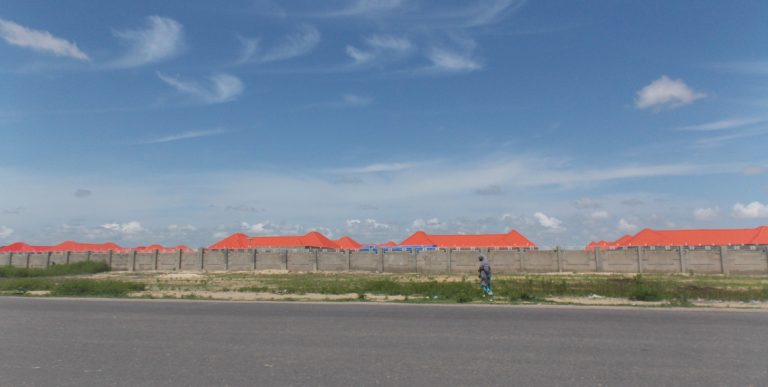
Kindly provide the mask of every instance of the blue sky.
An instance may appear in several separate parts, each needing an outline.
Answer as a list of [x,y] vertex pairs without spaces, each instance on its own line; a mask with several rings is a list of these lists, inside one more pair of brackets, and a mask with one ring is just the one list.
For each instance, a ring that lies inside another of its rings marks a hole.
[[322,2],[298,1],[177,1],[85,2],[4,1],[0,12],[0,244],[20,240],[42,244],[66,240],[207,245],[230,233],[289,234],[318,230],[334,238],[347,234],[361,241],[401,240],[417,229],[438,233],[504,232],[513,227],[541,246],[582,246],[592,239],[611,239],[646,228],[756,227],[768,220],[768,3],[756,1],[514,1],[343,0]]

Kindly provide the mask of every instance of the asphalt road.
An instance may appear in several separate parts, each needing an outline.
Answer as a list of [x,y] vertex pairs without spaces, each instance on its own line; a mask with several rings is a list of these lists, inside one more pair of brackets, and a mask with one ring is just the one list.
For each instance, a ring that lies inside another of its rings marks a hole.
[[0,386],[140,386],[271,386],[368,386],[372,385],[425,386],[469,385],[568,386],[768,386],[768,312],[756,312],[644,309],[600,309],[590,308],[364,304],[245,303],[181,301],[83,300],[0,297]]

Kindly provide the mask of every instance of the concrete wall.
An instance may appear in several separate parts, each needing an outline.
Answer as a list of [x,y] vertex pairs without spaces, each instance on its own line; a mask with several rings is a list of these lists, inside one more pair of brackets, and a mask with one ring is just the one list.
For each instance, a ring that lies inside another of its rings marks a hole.
[[316,251],[290,251],[288,255],[287,266],[288,270],[293,271],[309,272],[317,270],[316,264],[319,266],[319,254],[322,252]]
[[259,251],[257,254],[257,270],[282,270],[286,269],[286,261],[291,252],[285,251],[281,251],[278,250],[274,251]]
[[564,272],[665,273],[736,274],[768,274],[768,251],[764,249],[741,249],[716,247],[710,250],[693,250],[682,248],[633,249],[592,252],[577,250],[487,250],[481,251],[453,250],[422,251],[417,253],[295,250],[201,250],[196,252],[148,253],[125,252],[99,253],[75,252],[40,253],[0,253],[0,266],[42,268],[55,264],[75,263],[88,260],[106,262],[116,271],[200,271],[244,271],[273,269],[305,272],[320,271],[356,271],[402,273],[433,273],[476,274],[479,254],[488,255],[495,274]]
[[350,270],[355,271],[378,272],[383,271],[382,266],[382,261],[383,255],[372,252],[364,252],[350,251],[350,258],[351,266]]

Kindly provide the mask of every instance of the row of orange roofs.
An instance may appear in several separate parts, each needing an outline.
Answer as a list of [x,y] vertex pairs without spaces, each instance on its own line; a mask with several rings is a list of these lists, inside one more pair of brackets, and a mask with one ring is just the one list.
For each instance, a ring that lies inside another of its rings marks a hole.
[[484,234],[466,235],[462,234],[442,235],[428,234],[422,231],[418,231],[398,244],[392,241],[382,244],[366,244],[360,243],[347,236],[333,241],[318,232],[313,231],[301,236],[262,236],[250,237],[241,233],[234,234],[210,246],[209,249],[243,249],[273,247],[277,248],[294,247],[304,247],[330,249],[357,250],[366,247],[428,246],[440,248],[534,248],[536,245],[516,231],[513,230],[505,234]]
[[109,242],[105,243],[82,243],[71,241],[67,241],[51,246],[36,246],[21,242],[14,243],[9,245],[0,247],[0,252],[11,252],[15,253],[24,252],[63,252],[67,251],[74,252],[106,252],[110,251],[117,252],[124,252],[135,251],[141,253],[156,252],[174,252],[179,251],[190,252],[193,250],[188,247],[183,245],[178,245],[174,247],[166,247],[156,244],[147,246],[127,247],[122,247],[114,243]]
[[591,251],[595,249],[606,250],[627,247],[660,246],[697,246],[738,245],[768,245],[768,226],[761,226],[753,229],[702,229],[680,230],[654,230],[646,228],[634,235],[625,235],[615,241],[610,242],[604,240],[590,242],[585,249]]

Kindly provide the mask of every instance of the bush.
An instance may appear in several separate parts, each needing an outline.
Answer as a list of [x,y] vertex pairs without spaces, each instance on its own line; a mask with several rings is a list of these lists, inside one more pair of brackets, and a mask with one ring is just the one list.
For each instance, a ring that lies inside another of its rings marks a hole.
[[664,298],[658,290],[654,289],[644,286],[639,286],[633,290],[629,297],[630,300],[643,301],[660,301]]
[[144,291],[146,285],[139,283],[105,280],[107,281],[89,280],[67,280],[60,283],[52,289],[51,294],[57,296],[74,296],[78,297],[83,296],[124,297],[131,292]]

